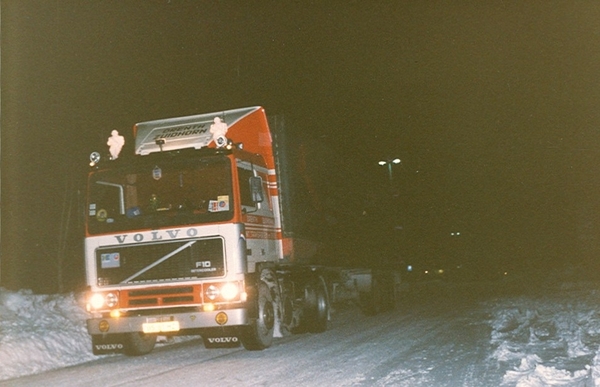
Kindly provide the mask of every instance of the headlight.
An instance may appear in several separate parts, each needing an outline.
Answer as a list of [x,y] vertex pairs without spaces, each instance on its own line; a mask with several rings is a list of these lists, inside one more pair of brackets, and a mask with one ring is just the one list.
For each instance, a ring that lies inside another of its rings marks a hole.
[[241,288],[240,283],[236,282],[229,282],[225,283],[216,283],[208,285],[205,285],[204,291],[204,295],[208,300],[216,302],[230,301],[239,300],[240,296]]
[[97,293],[94,293],[90,298],[88,302],[88,303],[91,308],[92,309],[96,310],[101,309],[104,305],[104,298],[101,294]]
[[99,310],[109,308],[114,308],[118,306],[119,301],[117,293],[110,292],[105,294],[101,293],[96,293],[92,294],[88,301],[88,311]]
[[239,291],[238,286],[236,283],[227,283],[222,286],[221,291],[222,298],[229,301],[235,299],[238,295]]
[[211,300],[215,300],[219,295],[220,293],[219,288],[214,285],[211,285],[207,287],[205,293],[208,299],[209,298]]
[[105,299],[106,305],[110,308],[112,308],[118,305],[118,298],[116,294],[112,293],[108,293],[105,297]]

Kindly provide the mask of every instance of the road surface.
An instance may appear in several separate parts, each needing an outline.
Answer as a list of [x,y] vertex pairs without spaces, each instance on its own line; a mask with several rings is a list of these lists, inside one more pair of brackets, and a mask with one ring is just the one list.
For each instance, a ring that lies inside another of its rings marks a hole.
[[501,386],[506,369],[490,356],[492,348],[489,308],[481,307],[498,294],[499,286],[449,286],[445,284],[412,286],[398,302],[395,310],[371,317],[364,315],[352,304],[335,305],[329,328],[325,333],[294,335],[276,339],[272,347],[264,351],[252,352],[239,348],[206,350],[199,338],[181,343],[158,346],[151,354],[140,357],[128,357],[121,355],[105,356],[98,360],[62,369],[0,382],[0,386],[160,386],[197,386],[201,385],[242,386]]

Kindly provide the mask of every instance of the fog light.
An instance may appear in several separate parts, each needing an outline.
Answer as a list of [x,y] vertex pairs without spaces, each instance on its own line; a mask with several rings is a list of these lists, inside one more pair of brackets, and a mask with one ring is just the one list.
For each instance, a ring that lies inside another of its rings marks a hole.
[[110,312],[110,316],[113,318],[118,318],[122,315],[121,314],[119,310],[111,310]]
[[221,312],[216,315],[215,320],[218,323],[216,324],[222,325],[226,324],[228,320],[228,317],[226,313],[222,312]]
[[208,303],[203,305],[203,310],[206,312],[210,312],[215,310],[215,308],[214,304]]

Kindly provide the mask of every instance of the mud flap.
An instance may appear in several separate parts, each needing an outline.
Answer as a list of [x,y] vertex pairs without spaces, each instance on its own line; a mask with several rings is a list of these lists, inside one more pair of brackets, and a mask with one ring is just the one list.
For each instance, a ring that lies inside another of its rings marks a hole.
[[117,334],[112,334],[108,335],[92,335],[92,351],[94,355],[102,355],[118,353],[123,353],[125,348],[124,341],[125,339],[123,335]]
[[230,329],[209,329],[202,332],[201,335],[202,339],[206,348],[235,348],[241,346],[241,341],[237,332],[237,331]]
[[210,337],[202,336],[204,343],[205,348],[233,348],[240,347],[241,343],[240,339],[236,336],[232,336]]

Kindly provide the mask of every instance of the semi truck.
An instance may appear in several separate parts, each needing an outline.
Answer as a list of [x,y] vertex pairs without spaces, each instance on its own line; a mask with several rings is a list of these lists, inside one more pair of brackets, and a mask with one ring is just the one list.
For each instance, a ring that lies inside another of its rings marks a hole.
[[318,333],[327,330],[331,304],[343,300],[354,300],[370,314],[393,307],[399,278],[388,271],[357,267],[333,267],[310,261],[319,248],[294,230],[292,181],[295,177],[286,163],[285,125],[280,117],[267,117],[264,108],[257,106],[196,115],[141,122],[133,126],[133,147],[115,130],[107,142],[108,151],[91,153],[87,184],[85,224],[86,308],[89,313],[87,324],[94,354],[121,353],[134,356],[147,354],[154,349],[158,336],[199,335],[207,348],[242,346],[249,350],[262,350],[271,346],[274,338],[297,333]]

